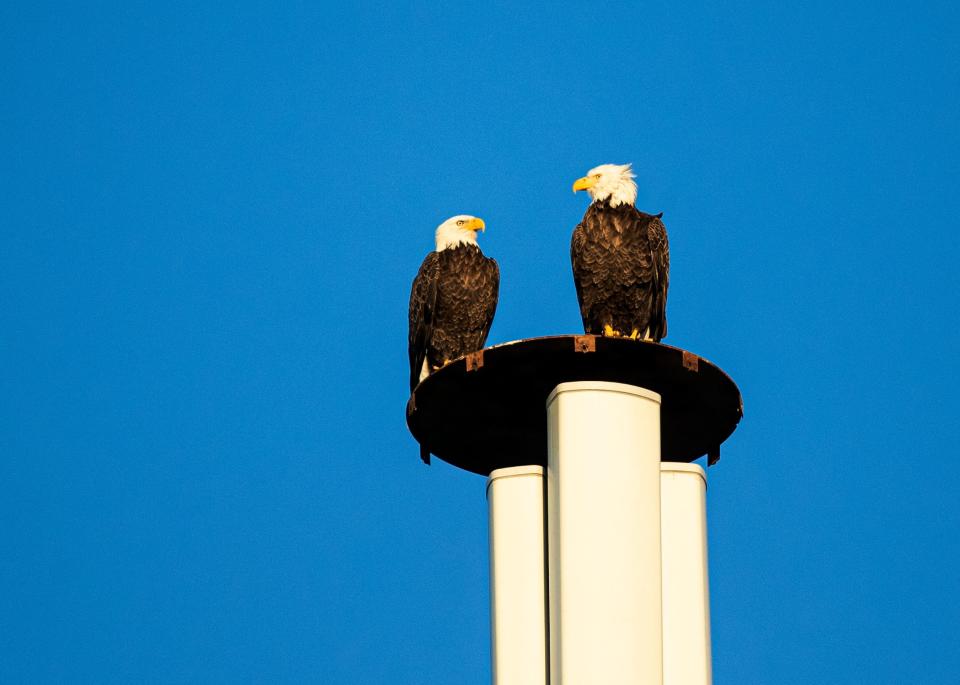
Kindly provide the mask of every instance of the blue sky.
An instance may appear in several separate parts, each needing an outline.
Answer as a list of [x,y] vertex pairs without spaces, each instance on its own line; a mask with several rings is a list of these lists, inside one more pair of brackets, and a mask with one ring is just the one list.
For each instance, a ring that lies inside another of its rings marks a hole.
[[465,6],[293,3],[276,6],[106,3],[84,8],[20,2],[0,7],[0,391],[0,682],[489,683],[485,479],[439,464],[424,468],[405,428],[407,296],[436,224],[458,212],[484,217],[483,248],[502,265],[501,300],[490,343],[580,329],[568,258],[569,234],[586,207],[570,184],[596,163],[634,162],[641,210],[664,213],[673,252],[667,341],[715,361],[740,384],[746,417],[710,473],[709,516],[714,665],[716,683],[953,683],[960,668],[957,491],[958,282],[960,15],[952,3],[557,4],[543,10],[516,4]]

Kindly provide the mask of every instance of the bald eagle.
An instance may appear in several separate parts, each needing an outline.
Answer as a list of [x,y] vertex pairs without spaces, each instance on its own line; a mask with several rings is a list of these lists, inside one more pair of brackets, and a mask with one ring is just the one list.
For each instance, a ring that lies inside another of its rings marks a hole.
[[666,306],[669,277],[669,250],[666,230],[661,220],[662,214],[652,215],[638,211],[635,207],[637,188],[630,165],[604,164],[593,169],[573,184],[573,191],[586,190],[593,200],[572,236],[571,257],[574,279],[585,332],[589,334],[660,341],[667,333]]
[[[498,302],[499,268],[495,260],[484,256],[477,243],[477,232],[485,230],[485,223],[477,217],[461,215],[446,220],[435,230],[436,250],[426,256],[412,285],[409,307],[409,330],[408,347],[410,366],[410,389],[412,393],[418,383],[443,365],[461,356],[482,348],[489,332]],[[421,445],[421,457],[429,464],[429,449]]]

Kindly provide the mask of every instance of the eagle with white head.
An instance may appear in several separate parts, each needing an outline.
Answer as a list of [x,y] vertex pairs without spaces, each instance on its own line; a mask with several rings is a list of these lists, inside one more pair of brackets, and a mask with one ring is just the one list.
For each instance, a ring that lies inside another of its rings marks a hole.
[[[473,216],[459,215],[446,220],[435,230],[436,249],[425,257],[412,285],[409,306],[409,328],[408,347],[410,367],[410,389],[412,393],[420,381],[452,360],[482,348],[488,335],[498,303],[499,269],[496,260],[484,256],[477,242],[477,233],[485,230],[484,220]],[[429,464],[429,450],[421,445],[421,457]]]
[[669,280],[669,249],[666,229],[661,220],[662,214],[652,215],[636,210],[637,188],[630,165],[603,164],[594,168],[573,184],[573,191],[586,190],[593,200],[572,235],[571,259],[576,290],[585,332],[589,334],[659,341],[667,334],[666,305]]

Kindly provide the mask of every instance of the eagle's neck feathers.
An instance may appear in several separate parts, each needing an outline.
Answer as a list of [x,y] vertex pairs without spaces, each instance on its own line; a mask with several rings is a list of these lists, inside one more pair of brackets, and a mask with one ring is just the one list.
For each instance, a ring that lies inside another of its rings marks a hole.
[[442,224],[436,231],[436,251],[440,251],[462,245],[471,245],[478,246],[477,236],[475,231],[462,229],[453,225]]
[[593,197],[593,203],[605,202],[612,207],[617,207],[621,205],[625,205],[634,206],[637,198],[637,187],[635,182],[631,179],[627,177],[622,177],[616,185],[602,193],[596,193]]

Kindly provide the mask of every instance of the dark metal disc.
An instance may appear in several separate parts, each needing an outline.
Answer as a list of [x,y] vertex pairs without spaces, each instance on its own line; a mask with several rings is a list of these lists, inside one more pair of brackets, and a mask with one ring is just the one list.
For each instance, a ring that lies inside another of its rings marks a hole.
[[497,468],[535,464],[546,465],[547,447],[545,402],[550,392],[560,383],[575,381],[604,381],[624,383],[648,389],[661,394],[661,460],[687,462],[707,454],[711,464],[719,458],[719,445],[733,432],[742,416],[742,399],[736,384],[715,365],[687,351],[657,343],[585,335],[533,338],[494,346],[457,359],[419,383],[407,405],[407,424],[413,436],[436,456],[453,465],[485,476]]

